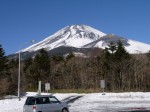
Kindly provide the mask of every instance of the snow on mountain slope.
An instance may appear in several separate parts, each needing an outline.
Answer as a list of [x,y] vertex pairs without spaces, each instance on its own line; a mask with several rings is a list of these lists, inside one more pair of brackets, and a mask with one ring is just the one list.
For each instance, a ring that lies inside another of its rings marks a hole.
[[145,53],[149,51],[150,49],[150,45],[140,42],[128,39],[112,34],[107,34],[109,35],[106,35],[97,40],[90,43],[84,46],[86,48],[96,47],[104,49],[104,48],[108,46],[110,42],[118,43],[116,42],[121,41],[125,47],[126,50],[130,53]]
[[98,39],[105,35],[106,35],[106,34],[102,32],[88,26],[84,25],[71,25],[73,26],[68,26],[60,30],[51,36],[50,36],[42,41],[31,46],[21,51],[23,52],[28,51],[32,52],[30,51],[36,51],[43,48],[47,50],[49,50],[62,46],[68,46],[80,48],[85,45]]
[[[128,50],[126,51],[132,54],[146,53],[150,51],[150,45],[140,42],[132,40],[129,40],[127,41],[129,45],[124,45],[126,50]],[[105,46],[106,48],[108,44],[103,41],[99,41],[95,46],[92,47],[96,47],[100,48],[105,49]]]
[[119,41],[121,41],[125,47],[126,49],[129,53],[145,53],[149,51],[150,49],[150,45],[140,42],[139,42],[121,37],[113,34],[106,34],[93,28],[89,26],[83,25],[71,25],[73,26],[68,26],[58,31],[54,34],[48,37],[42,41],[39,42],[27,48],[22,50],[22,52],[28,51],[30,52],[39,50],[43,48],[49,51],[56,48],[61,47],[67,47],[84,48],[91,48],[96,47],[104,49],[104,48],[108,46],[111,41],[115,42],[116,43]]
[[146,53],[146,52],[150,51],[150,45],[148,44],[147,44],[140,42],[132,40],[128,40],[128,44],[129,42],[130,46],[125,46],[126,50],[130,53]]

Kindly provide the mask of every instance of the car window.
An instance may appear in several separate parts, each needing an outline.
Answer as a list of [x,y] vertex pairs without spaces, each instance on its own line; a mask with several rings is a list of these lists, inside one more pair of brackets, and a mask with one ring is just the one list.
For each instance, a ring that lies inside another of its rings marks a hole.
[[25,103],[25,105],[35,105],[35,98],[33,97],[28,97]]
[[50,97],[50,103],[59,103],[59,100],[54,97]]
[[48,97],[39,97],[41,98],[36,98],[36,104],[46,104],[50,103],[50,101]]
[[28,97],[25,103],[25,105],[29,105],[42,104],[56,103],[60,103],[60,102],[57,98],[53,97],[37,97],[39,98],[32,97]]

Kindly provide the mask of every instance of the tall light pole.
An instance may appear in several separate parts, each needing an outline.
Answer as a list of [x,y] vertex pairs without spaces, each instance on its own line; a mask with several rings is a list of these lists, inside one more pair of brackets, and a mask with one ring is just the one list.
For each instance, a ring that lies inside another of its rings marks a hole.
[[21,100],[20,97],[20,55],[21,51],[19,51],[19,59],[18,72],[18,94],[19,102]]
[[[21,48],[18,53],[19,54],[19,58],[17,59],[19,59],[18,68],[18,94],[19,102],[21,100],[20,95],[20,79],[21,67],[20,68],[21,64],[20,61],[21,63]],[[29,42],[33,43],[36,41],[32,40]]]

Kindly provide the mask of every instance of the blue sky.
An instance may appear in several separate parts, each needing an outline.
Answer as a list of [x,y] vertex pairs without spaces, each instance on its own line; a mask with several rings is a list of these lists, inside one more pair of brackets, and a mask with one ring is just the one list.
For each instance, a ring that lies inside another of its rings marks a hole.
[[23,44],[33,39],[38,42],[51,35],[62,28],[69,25],[80,24],[84,24],[90,26],[103,32],[108,34],[112,33],[127,38],[139,41],[150,44],[150,0],[0,0],[0,43],[3,47],[5,51],[6,55],[17,52],[23,45],[23,49],[24,48],[30,46],[26,44],[24,47]]

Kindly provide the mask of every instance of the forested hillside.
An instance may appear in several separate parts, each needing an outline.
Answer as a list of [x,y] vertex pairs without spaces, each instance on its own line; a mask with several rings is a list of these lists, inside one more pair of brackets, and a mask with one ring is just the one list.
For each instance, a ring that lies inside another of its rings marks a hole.
[[[99,84],[103,78],[106,82],[106,86],[105,90],[111,92],[139,91],[150,91],[150,53],[142,54],[141,53],[137,54],[129,54],[125,49],[121,42],[118,42],[118,44],[111,43],[104,51],[98,48],[93,48],[92,52],[88,53],[88,57],[75,57],[73,53],[69,53],[68,57],[59,56],[55,56],[49,57],[47,52],[45,50],[41,49],[39,53],[33,58],[29,58],[25,60],[21,60],[21,91],[37,91],[38,80],[41,80],[43,84],[47,82],[51,83],[51,90],[59,90],[63,89],[67,90],[72,89],[92,90],[94,92],[100,91]],[[2,46],[0,46],[0,95],[11,94],[17,92],[18,72],[18,59],[14,60],[8,60],[4,53]]]

